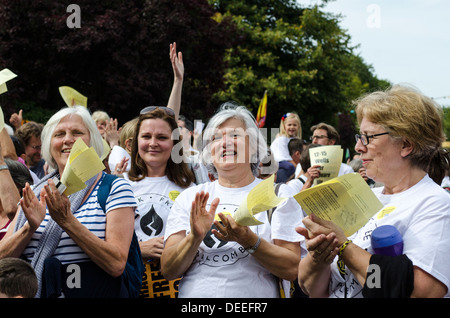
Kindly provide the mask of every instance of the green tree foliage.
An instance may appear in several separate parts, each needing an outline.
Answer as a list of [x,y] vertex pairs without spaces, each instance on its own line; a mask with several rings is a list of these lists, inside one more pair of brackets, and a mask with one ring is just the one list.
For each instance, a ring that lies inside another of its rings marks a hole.
[[365,92],[389,84],[384,81],[380,81],[373,75],[371,66],[366,65],[360,56],[356,56],[350,44],[350,37],[339,25],[339,17],[325,12],[318,6],[303,8],[294,1],[272,0],[209,0],[218,12],[215,19],[219,22],[226,17],[231,17],[238,27],[240,34],[240,41],[226,52],[228,67],[224,78],[226,87],[213,96],[219,101],[234,100],[249,107],[255,114],[264,91],[268,90],[268,112],[267,127],[277,127],[283,114],[290,111],[296,111],[300,115],[305,136],[310,136],[309,127],[321,121],[327,122],[337,126],[337,113],[351,110],[351,101]]
[[444,132],[446,136],[446,140],[449,141],[450,141],[450,107],[446,106],[448,107],[443,107],[443,122]]
[[[71,86],[87,97],[90,110],[103,109],[122,123],[136,115],[144,105],[166,105],[173,82],[173,73],[169,58],[169,44],[177,41],[177,49],[183,53],[185,68],[182,112],[196,118],[211,115],[216,105],[210,105],[211,95],[221,87],[224,67],[223,54],[232,42],[235,27],[226,20],[219,23],[210,18],[215,13],[206,0],[159,0],[103,1],[85,0],[75,1],[81,12],[81,28],[68,28],[66,22],[71,13],[67,11],[68,2],[51,0],[29,1],[0,0],[0,69],[7,67],[19,76],[8,85],[9,92],[1,96],[0,102],[9,113],[16,111],[24,104],[55,111],[65,106],[58,90],[59,86]],[[29,111],[25,116],[32,115]]]
[[[26,108],[25,114],[36,116],[36,120],[43,121],[42,117],[64,106],[58,91],[59,86],[71,86],[88,97],[88,105],[91,110],[103,109],[122,123],[135,116],[141,107],[152,104],[163,105],[167,102],[174,78],[168,56],[169,44],[175,41],[184,58],[185,74],[181,112],[193,119],[208,119],[220,103],[231,100],[247,106],[255,114],[264,90],[268,91],[269,100],[266,127],[278,127],[281,116],[288,111],[297,111],[301,117],[305,137],[310,135],[309,127],[322,120],[338,127],[338,114],[349,116],[351,101],[362,93],[388,84],[375,78],[371,67],[365,64],[361,57],[355,55],[350,43],[350,37],[339,25],[339,17],[324,12],[321,5],[305,9],[292,0],[158,0],[104,1],[82,0],[75,2],[81,8],[81,28],[69,29],[66,24],[68,3],[54,0],[24,1],[0,0],[0,68],[9,68],[19,76],[8,85],[9,92],[0,96],[0,102],[7,116],[22,107]],[[347,117],[342,131],[352,138]]]

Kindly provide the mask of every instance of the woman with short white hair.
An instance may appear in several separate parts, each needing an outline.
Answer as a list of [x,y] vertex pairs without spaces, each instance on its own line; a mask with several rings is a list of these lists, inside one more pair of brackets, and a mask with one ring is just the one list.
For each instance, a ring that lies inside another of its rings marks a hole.
[[[67,297],[124,297],[129,296],[123,285],[122,277],[129,253],[133,230],[136,202],[130,186],[124,179],[117,178],[111,183],[109,193],[106,198],[105,208],[100,204],[98,192],[105,179],[106,173],[101,171],[86,182],[86,188],[68,196],[59,193],[53,177],[60,179],[66,167],[67,161],[75,141],[81,138],[87,146],[92,146],[100,157],[103,151],[102,139],[86,107],[76,106],[60,110],[50,118],[42,132],[42,146],[43,156],[53,171],[40,180],[33,189],[27,184],[24,189],[19,209],[7,233],[0,244],[0,258],[9,257],[22,257],[28,260],[35,270],[39,281],[38,297],[57,297],[63,295]],[[67,285],[64,275],[73,272],[65,269],[75,263],[81,270],[81,286],[74,288]],[[60,289],[45,283],[60,280]]]

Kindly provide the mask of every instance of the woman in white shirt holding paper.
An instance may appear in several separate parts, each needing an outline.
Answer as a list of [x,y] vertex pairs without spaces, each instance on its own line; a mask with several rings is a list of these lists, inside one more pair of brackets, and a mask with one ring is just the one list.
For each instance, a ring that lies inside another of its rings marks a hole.
[[[395,86],[389,90],[370,94],[357,101],[356,113],[360,129],[355,148],[360,154],[369,177],[385,186],[372,189],[384,207],[378,212],[358,231],[348,239],[334,223],[307,216],[303,221],[306,228],[298,228],[299,233],[307,237],[306,245],[309,253],[301,262],[299,268],[299,285],[312,297],[448,297],[450,282],[450,255],[450,238],[448,231],[450,224],[450,197],[439,185],[449,164],[449,154],[440,146],[444,138],[439,107],[434,101],[409,87]],[[403,240],[403,255],[391,256],[377,255],[371,244],[371,237],[374,230],[383,225],[393,225],[399,232]],[[377,289],[367,278],[377,279]],[[378,273],[368,272],[368,268],[379,268]]]
[[209,171],[215,175],[216,181],[195,186],[182,192],[175,201],[168,219],[165,246],[161,259],[162,273],[168,280],[182,276],[179,287],[179,297],[281,297],[276,277],[292,281],[296,278],[298,263],[300,259],[300,241],[302,237],[295,232],[295,226],[301,224],[302,214],[300,207],[292,197],[293,193],[285,184],[280,190],[279,196],[289,198],[276,208],[270,223],[267,212],[261,212],[254,217],[264,224],[251,226],[241,226],[236,223],[232,216],[250,191],[263,180],[257,178],[260,159],[267,153],[267,144],[256,125],[255,119],[245,107],[225,103],[216,115],[212,117],[205,129],[203,159]]

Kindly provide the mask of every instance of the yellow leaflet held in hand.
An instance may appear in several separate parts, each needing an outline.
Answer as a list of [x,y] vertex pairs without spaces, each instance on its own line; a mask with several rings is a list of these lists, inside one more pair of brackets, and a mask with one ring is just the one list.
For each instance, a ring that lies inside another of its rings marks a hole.
[[61,177],[61,181],[67,188],[64,192],[65,195],[69,195],[85,188],[86,186],[85,182],[100,172],[105,169],[105,167],[93,147],[88,147],[80,137],[75,142],[72,148],[62,176]]
[[7,89],[6,82],[18,76],[12,72],[8,69],[6,69],[6,68],[1,71],[0,72],[0,94],[7,92]]
[[280,198],[275,194],[274,189],[274,174],[272,176],[264,180],[254,187],[248,194],[246,198],[240,205],[238,209],[235,213],[233,217],[236,222],[237,223],[242,226],[248,226],[264,224],[261,222],[254,217],[256,214],[267,210],[277,206],[287,200],[287,198]]
[[70,107],[77,105],[87,107],[87,97],[86,97],[74,89],[70,87],[66,86],[61,86],[60,88],[59,86],[59,91],[63,99],[69,108]]
[[341,166],[343,155],[343,151],[341,146],[335,145],[331,145],[329,146],[322,146],[309,149],[310,160],[311,166],[317,165],[321,165],[320,172],[320,176],[314,180],[314,185],[316,185],[334,178],[337,177]]
[[111,150],[111,149],[108,143],[105,139],[102,138],[103,144],[103,153],[100,159],[102,162],[106,159],[109,154]]
[[362,177],[357,173],[346,174],[300,192],[294,196],[294,197],[308,215],[313,214],[322,219],[331,221],[344,230],[346,237],[350,236],[367,223],[369,219],[383,207],[382,203],[378,199]]
[[2,131],[5,126],[4,117],[4,116],[1,106],[0,107],[0,132]]

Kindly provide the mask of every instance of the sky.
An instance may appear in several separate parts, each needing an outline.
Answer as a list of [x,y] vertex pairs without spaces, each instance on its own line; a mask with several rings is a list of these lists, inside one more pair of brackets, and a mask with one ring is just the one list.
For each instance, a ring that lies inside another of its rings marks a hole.
[[[375,74],[378,78],[387,80],[394,84],[407,83],[416,87],[426,95],[433,98],[443,106],[450,106],[450,33],[450,0],[334,0],[327,4],[323,11],[342,14],[341,26],[352,37],[352,45],[360,45],[354,51],[361,56],[367,64],[372,65]],[[320,0],[297,0],[299,4],[306,5],[317,4]]]

